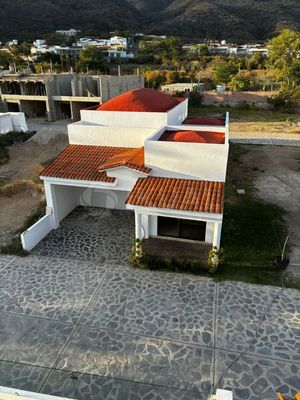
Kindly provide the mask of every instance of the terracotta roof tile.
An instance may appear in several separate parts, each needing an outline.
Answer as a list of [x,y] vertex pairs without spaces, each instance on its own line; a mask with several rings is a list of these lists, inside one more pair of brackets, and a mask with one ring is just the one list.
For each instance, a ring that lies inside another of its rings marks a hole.
[[201,181],[195,180],[170,178],[156,177],[139,178],[126,201],[126,204],[147,207],[163,208],[187,211],[213,213],[219,214],[223,213],[224,182]]
[[103,171],[109,169],[119,167],[125,167],[139,171],[143,173],[148,174],[151,172],[151,168],[146,167],[144,164],[144,147],[141,148],[128,150],[122,153],[116,155],[107,160],[107,161],[98,167],[98,171]]
[[130,148],[101,146],[79,145],[69,145],[56,159],[41,172],[40,176],[68,179],[85,180],[112,183],[116,180],[115,179],[107,176],[106,172],[98,172],[98,166],[106,162],[107,160],[116,155],[128,151],[137,150]]

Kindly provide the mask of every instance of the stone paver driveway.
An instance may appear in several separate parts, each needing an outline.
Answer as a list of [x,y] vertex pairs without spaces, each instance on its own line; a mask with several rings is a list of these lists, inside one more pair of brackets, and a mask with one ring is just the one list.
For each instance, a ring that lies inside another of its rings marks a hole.
[[[52,233],[26,258],[1,256],[0,263],[0,385],[85,400],[94,399],[162,399],[206,399],[215,387],[234,389],[234,399],[275,399],[276,390],[292,395],[300,389],[300,291],[284,290],[269,287],[227,282],[218,283],[196,276],[134,270],[126,266],[126,258],[131,246],[130,240],[133,232],[133,215],[126,212],[90,209],[77,209],[66,219],[58,230]],[[258,329],[258,325],[267,309],[268,313]],[[257,329],[259,333],[254,341],[253,336]]]

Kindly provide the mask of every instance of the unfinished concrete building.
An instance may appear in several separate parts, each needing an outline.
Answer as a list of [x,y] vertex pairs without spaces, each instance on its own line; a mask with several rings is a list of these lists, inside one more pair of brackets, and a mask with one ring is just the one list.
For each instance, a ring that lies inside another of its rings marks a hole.
[[61,119],[71,119],[75,121],[80,119],[80,110],[101,104],[114,97],[122,93],[135,89],[144,87],[144,76],[132,75],[116,76],[98,75],[74,74],[25,74],[10,73],[6,74],[0,74],[0,107],[2,112],[24,112],[27,117],[44,117],[49,121],[55,121]]

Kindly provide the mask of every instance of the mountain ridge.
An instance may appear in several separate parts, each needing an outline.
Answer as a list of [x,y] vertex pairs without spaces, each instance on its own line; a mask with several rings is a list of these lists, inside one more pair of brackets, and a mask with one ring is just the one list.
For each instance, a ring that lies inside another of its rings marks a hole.
[[43,0],[36,1],[31,0],[0,0],[0,39],[36,37],[60,29],[67,29],[73,27],[85,31],[96,32],[106,32],[117,29],[125,29],[134,32],[174,35],[192,38],[206,38],[236,40],[263,40],[274,35],[286,27],[298,30],[300,26],[300,2],[296,0],[165,0]]

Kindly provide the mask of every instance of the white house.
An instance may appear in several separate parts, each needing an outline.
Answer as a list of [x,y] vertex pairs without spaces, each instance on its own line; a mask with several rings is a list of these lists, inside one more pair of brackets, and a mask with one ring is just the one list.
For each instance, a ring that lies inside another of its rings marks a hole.
[[223,213],[223,202],[228,154],[228,115],[224,118],[211,118],[207,117],[187,118],[188,108],[188,99],[177,99],[167,94],[150,89],[137,89],[117,96],[97,108],[81,110],[81,121],[68,125],[69,145],[41,174],[41,178],[44,182],[47,205],[46,215],[22,235],[23,249],[30,250],[53,229],[58,228],[60,221],[78,205],[103,207],[134,211],[136,237],[146,239],[153,237],[171,237],[182,242],[191,240],[205,243],[219,247],[220,243]]
[[56,30],[56,34],[57,34],[69,37],[75,36],[80,33],[82,32],[79,30],[78,30],[71,28],[72,29],[64,30]]

